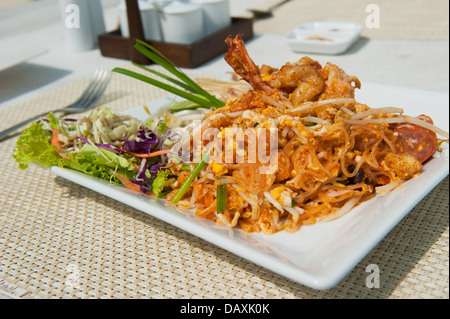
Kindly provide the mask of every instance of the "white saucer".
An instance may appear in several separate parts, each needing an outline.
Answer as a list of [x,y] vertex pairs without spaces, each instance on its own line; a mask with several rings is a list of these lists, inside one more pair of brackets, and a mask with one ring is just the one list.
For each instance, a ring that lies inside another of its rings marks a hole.
[[329,54],[337,54],[345,52],[358,39],[363,28],[361,24],[354,23],[338,22],[319,21],[317,22],[311,22],[300,25],[291,30],[285,35],[285,39],[293,51],[297,52]]

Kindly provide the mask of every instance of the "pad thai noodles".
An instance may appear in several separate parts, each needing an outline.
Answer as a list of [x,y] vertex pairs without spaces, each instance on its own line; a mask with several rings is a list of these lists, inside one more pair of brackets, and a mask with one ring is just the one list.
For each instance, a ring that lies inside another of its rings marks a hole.
[[[72,123],[62,120],[52,126],[48,119],[41,121],[43,130],[48,132],[46,139],[54,146],[53,154],[66,162],[54,164],[81,170],[96,156],[108,164],[99,177],[120,183],[136,191],[159,197],[191,211],[198,217],[209,219],[224,226],[239,228],[247,232],[260,232],[271,234],[281,231],[294,232],[303,226],[340,217],[362,202],[382,193],[388,192],[420,173],[426,163],[448,138],[448,133],[435,126],[431,118],[425,115],[414,117],[405,115],[403,109],[396,107],[372,108],[355,100],[355,91],[361,87],[360,81],[332,63],[323,65],[307,56],[278,68],[265,65],[257,67],[248,54],[240,36],[226,38],[229,49],[225,58],[241,81],[232,83],[204,79],[200,82],[203,88],[227,103],[224,107],[208,109],[199,107],[174,113],[167,112],[155,115],[151,121],[141,121],[102,110],[95,110],[89,115]],[[16,158],[19,162],[29,150],[22,137],[18,142]],[[89,160],[79,157],[89,151]]]

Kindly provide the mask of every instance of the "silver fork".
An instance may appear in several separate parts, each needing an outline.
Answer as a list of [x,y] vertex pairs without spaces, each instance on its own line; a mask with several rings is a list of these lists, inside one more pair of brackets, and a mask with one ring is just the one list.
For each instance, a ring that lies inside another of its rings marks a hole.
[[[95,72],[89,84],[85,90],[79,98],[73,103],[63,108],[57,109],[50,112],[56,113],[74,114],[83,112],[93,107],[103,94],[110,80],[111,72],[106,70],[99,69],[95,71]],[[6,138],[10,134],[14,132],[25,125],[37,120],[42,117],[48,114],[49,112],[46,112],[35,116],[27,120],[17,124],[10,128],[0,132],[0,141]]]

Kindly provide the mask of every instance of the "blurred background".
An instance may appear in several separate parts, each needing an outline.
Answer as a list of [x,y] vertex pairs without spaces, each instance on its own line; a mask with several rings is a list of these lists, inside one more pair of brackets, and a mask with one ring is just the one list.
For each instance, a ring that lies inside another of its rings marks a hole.
[[[248,9],[263,4],[268,0],[229,0],[230,12],[232,17],[253,17],[254,39],[248,43],[252,57],[258,65],[270,63],[273,67],[280,66],[287,61],[295,61],[304,55],[309,55],[320,62],[332,61],[351,73],[357,74],[362,82],[374,82],[420,89],[448,92],[449,72],[449,0],[289,0],[273,9],[269,15],[256,16]],[[0,72],[0,109],[87,77],[98,67],[111,68],[127,62],[102,56],[98,49],[81,52],[73,52],[66,47],[59,0],[0,0]],[[330,21],[359,23],[364,27],[357,42],[347,51],[341,54],[326,55],[292,52],[283,37],[287,32],[303,23],[312,21]],[[106,31],[116,30],[119,26],[119,0],[101,0]],[[195,69],[200,72],[218,74],[229,72],[229,66],[224,62],[222,56]],[[378,11],[378,25],[374,26],[367,22],[373,12],[367,9],[374,6]],[[6,68],[7,60],[15,56],[15,66]],[[19,59],[19,55],[26,53],[26,57]]]
[[[449,0],[443,0],[341,0],[337,1],[329,0],[291,0],[274,10],[272,16],[258,19],[255,23],[255,33],[277,33],[284,34],[300,23],[319,20],[354,22],[364,24],[368,14],[364,11],[369,4],[376,4],[380,9],[380,28],[365,28],[361,36],[380,39],[398,39],[449,40]],[[31,28],[48,25],[59,21],[58,0],[0,0],[0,19],[4,22],[8,21],[7,28],[2,24],[0,31],[2,37],[6,33],[10,35]],[[231,11],[232,15],[248,15],[246,8],[256,6],[265,0],[230,0]],[[29,13],[27,26],[22,24],[21,20],[14,24],[14,17],[20,14],[21,8],[24,4],[34,6],[36,11]],[[102,4],[105,9],[116,10],[119,0],[102,0]],[[107,22],[107,27],[114,28],[117,21],[111,19]]]

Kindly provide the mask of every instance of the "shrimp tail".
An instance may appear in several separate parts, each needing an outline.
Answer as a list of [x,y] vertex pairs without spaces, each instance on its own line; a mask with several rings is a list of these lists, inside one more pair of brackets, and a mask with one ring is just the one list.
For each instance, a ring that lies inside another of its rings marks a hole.
[[233,38],[230,34],[225,41],[229,47],[228,51],[224,58],[227,62],[234,70],[234,71],[253,87],[254,90],[261,91],[269,93],[274,89],[264,82],[257,66],[254,62],[250,57],[245,47],[244,43],[242,39],[241,34],[239,34]]

